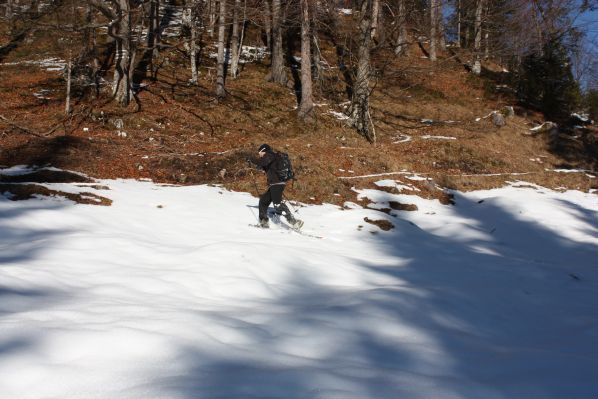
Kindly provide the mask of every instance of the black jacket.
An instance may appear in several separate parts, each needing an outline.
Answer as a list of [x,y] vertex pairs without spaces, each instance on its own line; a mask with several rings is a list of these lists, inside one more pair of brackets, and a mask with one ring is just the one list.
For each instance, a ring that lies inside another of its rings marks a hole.
[[286,184],[281,181],[276,171],[275,160],[276,162],[276,154],[272,151],[267,151],[264,156],[255,160],[254,163],[260,167],[266,172],[268,185],[281,184]]

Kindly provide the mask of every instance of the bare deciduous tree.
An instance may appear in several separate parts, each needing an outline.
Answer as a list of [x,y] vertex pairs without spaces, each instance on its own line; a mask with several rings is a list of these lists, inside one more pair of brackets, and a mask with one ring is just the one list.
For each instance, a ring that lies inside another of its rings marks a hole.
[[372,18],[371,37],[373,38],[375,37],[377,33],[379,20],[380,12],[380,0],[373,0],[372,14]]
[[271,40],[272,32],[272,14],[270,5],[269,0],[264,0],[263,3],[264,10],[262,16],[264,29],[266,36],[266,44],[269,51],[273,50],[272,49],[272,38]]
[[443,0],[438,0],[437,8],[438,7],[436,14],[436,24],[437,26],[436,31],[438,43],[439,48],[446,52],[446,40],[445,36],[444,17],[444,13]]
[[224,70],[225,56],[225,38],[226,0],[220,0],[219,14],[218,39],[217,69],[216,92],[216,96],[219,98],[224,98],[226,94],[225,89],[225,74]]
[[231,62],[230,73],[231,77],[236,78],[238,74],[238,70],[240,50],[239,23],[240,0],[234,0],[233,11],[232,25],[231,46]]
[[438,8],[438,0],[431,0],[430,3],[430,46],[429,57],[432,62],[437,60],[437,30],[438,22],[437,24],[438,16],[437,18]]
[[407,23],[406,0],[398,0],[398,12],[396,22],[398,25],[398,37],[395,48],[395,55],[405,55],[408,47],[407,28]]
[[477,75],[480,75],[481,71],[481,55],[482,27],[482,15],[484,7],[484,0],[477,0],[476,6],[475,19],[475,25],[474,30],[475,34],[474,49],[474,62],[472,68],[472,72]]
[[13,12],[13,0],[7,0],[6,4],[5,5],[5,16],[6,20],[10,23],[12,22]]
[[375,142],[376,138],[375,133],[370,126],[369,98],[370,94],[369,82],[370,78],[370,62],[371,40],[372,14],[372,0],[362,0],[360,10],[357,39],[358,41],[357,70],[353,86],[353,94],[350,109],[350,116],[353,127],[370,142]]
[[299,118],[305,121],[311,119],[313,115],[312,77],[311,70],[311,34],[310,13],[309,0],[301,0],[301,10],[302,14],[301,23],[301,99],[298,111]]
[[214,29],[216,21],[216,7],[218,0],[208,0],[208,21],[209,19],[208,32],[211,38],[214,34]]
[[189,31],[189,40],[188,44],[191,72],[191,78],[190,83],[197,84],[198,82],[197,54],[198,48],[197,43],[198,29],[197,25],[198,19],[198,14],[199,2],[196,0],[187,0],[188,2],[183,13],[183,24],[186,25]]
[[71,100],[72,68],[72,52],[69,48],[68,54],[67,69],[67,80],[66,93],[65,110],[65,114],[68,115],[71,113],[71,106],[70,104]]
[[457,0],[456,10],[457,26],[457,34],[456,47],[459,48],[461,47],[461,27],[462,11],[461,4],[462,0]]
[[283,85],[287,85],[287,77],[284,65],[283,40],[282,33],[283,29],[282,24],[282,19],[281,0],[272,0],[272,6],[271,10],[272,16],[272,34],[271,65],[270,71],[267,77],[267,80]]

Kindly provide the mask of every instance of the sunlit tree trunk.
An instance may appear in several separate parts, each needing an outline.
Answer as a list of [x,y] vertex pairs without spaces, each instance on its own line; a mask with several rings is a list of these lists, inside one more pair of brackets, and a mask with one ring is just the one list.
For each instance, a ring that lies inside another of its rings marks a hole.
[[472,72],[477,75],[480,75],[481,71],[481,54],[482,28],[482,13],[484,6],[484,0],[477,0],[476,10],[475,17],[475,30],[474,53],[474,63],[472,68]]
[[457,15],[457,36],[456,47],[459,48],[461,47],[461,12],[462,14],[461,5],[461,1],[463,0],[457,0],[457,11],[456,9]]
[[153,33],[152,54],[152,69],[153,67],[153,61],[159,57],[159,53],[160,49],[159,49],[161,41],[160,20],[160,0],[153,0],[154,4],[154,10],[153,15],[151,21],[151,29]]
[[311,36],[312,44],[311,48],[312,58],[312,80],[319,80],[322,74],[321,69],[321,55],[318,37],[315,24],[311,25],[312,31]]
[[444,51],[446,51],[446,42],[444,25],[443,10],[443,0],[438,0],[436,16],[437,22],[437,28],[438,46]]
[[194,85],[198,82],[198,78],[197,57],[197,28],[194,20],[190,32],[191,36],[190,51],[191,75],[191,81]]
[[264,6],[264,15],[263,13],[264,28],[266,35],[266,42],[268,51],[272,51],[272,17],[271,8],[268,0],[263,2]]
[[231,62],[230,73],[231,77],[236,78],[238,74],[239,54],[240,54],[239,41],[239,18],[240,0],[234,0],[233,10],[233,14],[231,44]]
[[216,90],[216,97],[222,98],[226,96],[225,89],[225,83],[224,68],[225,56],[224,52],[225,42],[225,26],[226,4],[226,0],[220,0],[219,16],[218,39],[217,71]]
[[190,36],[189,43],[189,54],[191,73],[191,78],[190,83],[197,84],[198,80],[197,57],[197,5],[196,0],[187,0],[190,1],[187,8],[186,8],[183,20],[189,29]]
[[408,46],[406,18],[407,15],[406,10],[405,0],[399,0],[399,7],[397,19],[398,27],[399,31],[397,43],[395,47],[395,54],[400,55],[405,55],[407,50],[407,46]]
[[68,53],[69,54],[68,58],[67,69],[67,78],[66,93],[65,110],[65,114],[68,115],[71,113],[71,108],[70,104],[71,100],[71,84],[72,78],[71,80],[72,74],[72,52],[70,49]]
[[376,36],[378,28],[379,19],[380,5],[380,1],[378,0],[373,0],[372,15],[372,20],[371,37],[373,38]]
[[92,57],[92,70],[91,79],[93,80],[94,90],[94,94],[97,98],[99,94],[99,77],[98,75],[100,67],[97,52],[97,47],[96,28],[91,26],[94,20],[94,9],[91,4],[87,4],[87,7],[85,19],[86,24],[89,26],[84,32],[85,54]]
[[209,20],[208,31],[210,37],[213,37],[216,20],[216,5],[218,0],[208,0],[208,16]]
[[484,14],[484,17],[485,21],[483,29],[484,33],[484,58],[485,60],[489,58],[490,50],[489,30],[488,28],[489,8],[487,4],[486,6]]
[[131,56],[131,44],[130,9],[128,0],[118,0],[118,21],[115,25],[115,31],[113,35],[116,42],[116,56],[115,69],[113,81],[113,94],[116,101],[122,106],[127,106],[131,98],[131,83],[130,78]]
[[154,75],[155,77],[156,69],[154,61],[158,58],[159,54],[160,31],[159,0],[151,0],[150,2],[148,20],[148,30],[146,40],[146,47],[151,50],[151,57],[148,64],[148,69],[153,77]]
[[284,66],[284,57],[283,48],[282,29],[281,0],[272,0],[272,40],[271,63],[271,69],[268,77],[270,81],[284,85],[287,83],[287,78]]
[[438,4],[438,0],[431,0],[430,3],[430,46],[429,57],[432,62],[437,60],[436,48],[437,50],[437,20]]
[[371,26],[372,22],[372,0],[363,0],[362,2],[358,35],[358,52],[357,71],[354,83],[353,92],[353,97],[351,102],[350,113],[351,123],[361,135],[371,142],[376,142],[375,132],[370,127],[369,101],[370,91],[369,87],[370,69]]
[[301,99],[298,111],[298,117],[304,121],[313,118],[313,108],[312,85],[311,62],[311,36],[309,0],[301,0],[301,10],[302,14],[301,23]]

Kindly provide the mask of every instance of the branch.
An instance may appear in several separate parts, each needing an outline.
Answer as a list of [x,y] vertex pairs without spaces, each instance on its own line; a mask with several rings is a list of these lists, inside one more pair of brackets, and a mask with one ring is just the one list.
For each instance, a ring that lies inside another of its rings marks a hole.
[[83,31],[87,29],[105,28],[110,26],[111,22],[105,22],[107,23],[102,23],[82,25],[72,25],[74,24],[67,25],[63,25],[47,23],[38,23],[37,26],[48,28],[52,28],[57,30],[61,30],[69,32],[74,32]]
[[80,112],[72,115],[68,115],[46,132],[42,133],[38,133],[30,129],[15,123],[4,116],[0,114],[0,120],[4,122],[8,125],[16,128],[26,133],[40,138],[49,136],[56,131],[59,127],[63,126],[65,121],[78,115],[84,115],[84,118],[86,118],[85,111],[90,111],[92,108],[88,107]]
[[112,19],[116,19],[117,15],[112,9],[102,2],[97,0],[87,0],[89,4],[95,8],[108,18]]
[[10,126],[14,127],[28,134],[29,134],[33,135],[37,137],[41,137],[43,136],[39,134],[35,132],[34,132],[27,128],[19,125],[11,121],[4,116],[0,114],[0,119]]

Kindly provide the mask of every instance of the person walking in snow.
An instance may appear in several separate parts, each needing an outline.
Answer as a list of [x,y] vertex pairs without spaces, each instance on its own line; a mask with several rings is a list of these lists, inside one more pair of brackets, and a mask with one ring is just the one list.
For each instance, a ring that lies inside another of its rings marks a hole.
[[287,155],[282,153],[276,152],[267,144],[261,144],[258,149],[258,158],[252,161],[265,172],[267,177],[268,189],[260,196],[259,203],[259,223],[260,227],[269,228],[269,220],[267,212],[270,203],[274,204],[275,213],[284,215],[288,222],[293,228],[298,229],[303,225],[302,221],[295,218],[291,213],[288,207],[283,201],[283,193],[286,185],[286,181],[293,177],[291,166]]

